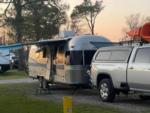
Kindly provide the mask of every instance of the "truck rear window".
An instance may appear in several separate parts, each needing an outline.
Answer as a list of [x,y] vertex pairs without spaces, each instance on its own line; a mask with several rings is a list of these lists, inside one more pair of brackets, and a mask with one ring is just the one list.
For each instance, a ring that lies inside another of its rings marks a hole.
[[123,51],[119,50],[115,50],[111,51],[101,51],[97,54],[96,59],[96,60],[101,61],[108,61],[106,62],[113,61],[119,61],[123,62],[126,61],[129,56],[130,52],[129,50],[121,50]]
[[123,51],[114,51],[112,52],[110,60],[113,61],[125,61],[129,55],[129,51],[125,51],[127,50]]
[[111,52],[107,51],[102,51],[98,53],[96,57],[96,60],[105,61],[109,60],[111,55]]

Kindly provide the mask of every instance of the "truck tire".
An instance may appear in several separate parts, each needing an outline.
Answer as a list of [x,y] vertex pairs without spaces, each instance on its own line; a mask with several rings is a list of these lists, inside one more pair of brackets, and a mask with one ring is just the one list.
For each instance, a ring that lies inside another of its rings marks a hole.
[[112,81],[109,79],[104,79],[100,81],[98,89],[99,93],[99,95],[102,101],[105,102],[113,102],[113,101],[115,97],[115,93],[116,95],[115,90],[113,86]]

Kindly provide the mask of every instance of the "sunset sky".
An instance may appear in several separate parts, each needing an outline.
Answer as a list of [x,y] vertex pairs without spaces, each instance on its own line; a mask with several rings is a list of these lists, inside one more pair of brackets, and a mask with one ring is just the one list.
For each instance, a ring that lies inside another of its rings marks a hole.
[[[96,22],[96,26],[95,30],[98,35],[102,35],[108,38],[113,41],[117,41],[121,38],[122,34],[122,30],[125,26],[126,28],[125,20],[126,20],[125,18],[132,14],[135,14],[140,13],[142,17],[143,16],[150,16],[150,0],[103,0],[103,4],[105,7],[105,9],[101,12],[97,18]],[[72,10],[74,6],[79,4],[83,1],[81,0],[65,0],[66,3],[70,4],[70,10]],[[92,0],[94,1],[96,0]]]

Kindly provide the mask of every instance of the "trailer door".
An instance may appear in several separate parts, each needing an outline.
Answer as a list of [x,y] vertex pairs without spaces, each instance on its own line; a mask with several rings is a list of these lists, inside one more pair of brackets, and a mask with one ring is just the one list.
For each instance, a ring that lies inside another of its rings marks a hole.
[[56,62],[55,60],[56,66],[56,72],[55,81],[58,82],[63,82],[61,83],[65,82],[65,56],[64,47],[62,46],[60,46],[57,51],[56,58]]

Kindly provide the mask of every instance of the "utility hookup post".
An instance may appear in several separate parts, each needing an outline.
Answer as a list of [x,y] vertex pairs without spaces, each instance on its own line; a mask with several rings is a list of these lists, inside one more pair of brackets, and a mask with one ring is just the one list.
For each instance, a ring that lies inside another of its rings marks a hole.
[[72,113],[72,97],[68,96],[64,96],[63,99],[63,110],[64,112],[62,113]]

